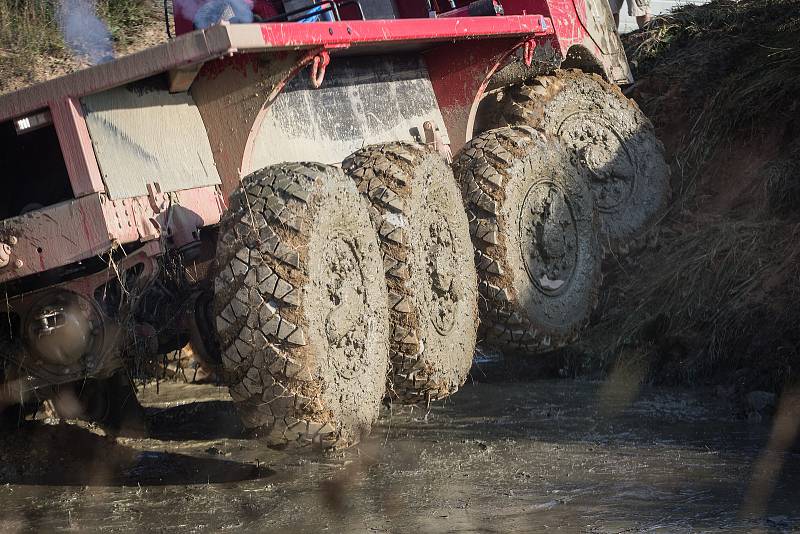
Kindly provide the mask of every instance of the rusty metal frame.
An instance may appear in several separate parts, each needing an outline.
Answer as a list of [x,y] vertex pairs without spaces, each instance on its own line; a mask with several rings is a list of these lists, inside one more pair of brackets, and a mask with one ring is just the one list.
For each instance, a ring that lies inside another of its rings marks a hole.
[[[530,57],[537,40],[565,36],[560,26],[576,8],[571,0],[539,2],[545,7],[539,12],[561,17],[555,27],[548,16],[526,13],[497,17],[452,17],[432,19],[224,25],[182,36],[161,46],[0,97],[0,122],[49,107],[76,199],[4,221],[0,242],[10,245],[9,264],[0,270],[0,283],[64,265],[107,251],[117,243],[146,242],[180,231],[177,242],[185,242],[193,224],[210,225],[219,222],[225,199],[251,169],[254,138],[271,104],[289,80],[303,67],[312,66],[312,83],[324,84],[325,66],[340,54],[381,53],[415,50],[423,54],[453,152],[471,138],[477,105],[493,73],[522,46]],[[201,188],[175,192],[165,197],[154,183],[149,196],[109,201],[80,106],[80,97],[161,73],[168,73],[171,90],[191,90],[205,125],[222,183],[221,188]],[[179,221],[180,230],[168,226],[172,205],[185,207],[189,217]],[[253,76],[259,60],[267,52],[273,75],[266,77]],[[585,33],[575,29],[570,37],[583,42]],[[517,5],[538,4],[516,0]]]
[[97,161],[93,150],[89,133],[80,102],[76,98],[68,97],[50,102],[49,107],[53,118],[53,122],[61,148],[73,192],[76,198],[93,193],[105,192],[105,188]]
[[504,64],[517,48],[525,44],[528,40],[514,39],[499,39],[487,42],[481,41],[441,45],[425,53],[425,57],[430,77],[448,133],[451,151],[455,153],[472,137],[477,108],[492,75]]
[[[119,278],[125,272],[138,265],[144,266],[135,282],[136,286],[124,288],[133,295],[138,295],[154,280],[158,272],[158,265],[155,258],[160,252],[160,248],[156,242],[151,242],[118,260],[112,267],[72,280],[9,298],[1,306],[2,311],[23,318],[36,306],[56,292],[68,292],[83,296],[92,306],[104,323],[102,343],[99,348],[77,367],[72,369],[67,368],[65,373],[54,374],[50,371],[43,374],[34,373],[21,384],[25,390],[32,390],[39,387],[72,381],[83,377],[86,370],[94,377],[109,372],[119,367],[122,363],[118,360],[120,347],[117,341],[124,336],[129,335],[118,322],[108,317],[95,300],[95,292],[101,287]],[[31,362],[26,361],[26,353],[13,351],[6,356],[13,358],[17,357],[16,362],[20,369],[27,369]],[[33,363],[39,372],[44,371]]]
[[[5,221],[0,232],[0,241],[8,245],[10,260],[5,267],[0,268],[0,283],[6,282],[66,265],[107,253],[119,244],[154,241],[161,253],[166,245],[161,239],[180,235],[188,225],[194,224],[198,228],[218,223],[226,207],[218,187],[207,187],[168,193],[152,192],[151,196],[110,201],[104,194],[97,193],[37,210]],[[172,245],[182,245],[180,236],[177,243]]]

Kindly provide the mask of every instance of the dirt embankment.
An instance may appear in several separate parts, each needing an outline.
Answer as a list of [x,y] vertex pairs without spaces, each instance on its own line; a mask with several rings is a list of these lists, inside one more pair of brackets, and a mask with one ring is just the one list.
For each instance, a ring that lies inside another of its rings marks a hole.
[[800,5],[797,0],[719,0],[703,6],[686,6],[656,20],[649,30],[629,34],[623,39],[638,80],[631,94],[654,123],[665,145],[672,172],[674,197],[654,245],[635,257],[610,259],[608,282],[598,319],[579,348],[593,357],[574,360],[570,372],[583,372],[582,365],[613,372],[623,370],[645,380],[664,383],[723,383],[743,393],[756,388],[777,391],[798,380],[800,337],[800,109]]

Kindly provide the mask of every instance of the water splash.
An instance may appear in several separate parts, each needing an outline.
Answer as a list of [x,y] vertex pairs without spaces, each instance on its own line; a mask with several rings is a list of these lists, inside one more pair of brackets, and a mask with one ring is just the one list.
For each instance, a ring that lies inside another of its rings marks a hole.
[[218,24],[223,21],[236,24],[253,22],[252,2],[245,0],[212,0],[204,2],[196,0],[189,0],[181,3],[184,15],[192,20],[196,29],[204,29]]
[[97,16],[94,1],[90,0],[61,0],[58,13],[59,24],[65,43],[75,56],[94,65],[114,60],[114,53],[110,31],[105,23]]

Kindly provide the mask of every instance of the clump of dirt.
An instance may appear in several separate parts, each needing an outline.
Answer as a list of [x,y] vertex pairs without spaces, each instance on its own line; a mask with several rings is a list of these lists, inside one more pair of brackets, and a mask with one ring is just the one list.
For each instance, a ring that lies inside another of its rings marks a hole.
[[665,144],[672,171],[674,197],[654,246],[634,258],[611,258],[604,303],[592,328],[578,349],[595,357],[575,359],[572,366],[589,364],[604,370],[635,362],[644,380],[666,383],[737,383],[744,389],[762,388],[776,390],[798,378],[800,341],[800,233],[800,24],[798,0],[719,0],[700,6],[688,5],[656,19],[648,29],[622,37],[638,80],[631,94],[651,119]]

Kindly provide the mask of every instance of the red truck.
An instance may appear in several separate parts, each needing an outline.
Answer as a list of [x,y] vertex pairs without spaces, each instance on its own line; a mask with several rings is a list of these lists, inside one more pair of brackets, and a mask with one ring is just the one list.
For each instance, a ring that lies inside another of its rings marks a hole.
[[454,393],[466,378],[477,338],[511,352],[537,355],[574,340],[596,303],[603,251],[624,251],[656,218],[669,197],[668,168],[650,122],[616,85],[633,82],[606,0],[333,0],[298,2],[173,0],[175,37],[164,44],[0,97],[0,147],[6,191],[0,215],[0,281],[4,290],[0,411],[71,395],[80,410],[110,425],[118,425],[128,381],[124,372],[145,358],[190,344],[203,362],[222,376],[245,424],[273,446],[348,446],[368,432],[386,395],[406,403],[428,403]]

